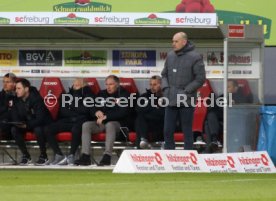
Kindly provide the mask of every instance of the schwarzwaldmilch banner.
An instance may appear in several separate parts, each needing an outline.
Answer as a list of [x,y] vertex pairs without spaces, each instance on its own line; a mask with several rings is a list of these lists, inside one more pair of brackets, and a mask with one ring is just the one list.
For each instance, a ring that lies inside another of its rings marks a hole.
[[[147,13],[149,14],[144,16],[141,14],[135,19],[134,24],[138,25],[142,23],[144,25],[157,24],[168,25],[174,23],[169,19],[155,14],[158,13],[183,13],[183,15],[189,13],[217,13],[219,24],[252,24],[263,25],[266,45],[276,45],[276,34],[273,33],[272,22],[276,20],[276,14],[272,5],[276,4],[274,0],[264,0],[260,2],[259,0],[161,0],[141,0],[137,1],[121,0],[47,0],[40,1],[33,0],[26,0],[22,1],[16,1],[16,5],[13,1],[5,1],[1,2],[0,13],[0,25],[19,24],[57,24],[93,24],[98,23],[101,25],[112,24],[116,25],[119,19],[124,25],[128,24],[127,18],[116,13]],[[100,16],[94,15],[91,18],[87,17],[87,13],[109,13],[109,15],[100,14]],[[173,18],[173,20],[178,21],[180,26],[186,17]],[[47,14],[43,15],[44,12],[48,12]]]
[[[89,27],[138,27],[142,26],[147,27],[215,27],[219,24],[235,24],[235,26],[254,24],[263,26],[266,45],[276,45],[276,35],[272,31],[272,22],[276,20],[276,16],[273,5],[275,1],[269,0],[258,1],[254,0],[150,0],[131,1],[127,0],[46,0],[41,1],[33,0],[25,0],[23,1],[7,1],[1,2],[0,13],[0,26],[32,26],[40,27],[44,26],[67,27],[76,27],[80,26]],[[2,74],[12,72],[22,76],[38,76],[43,77],[49,74],[62,77],[79,76],[104,77],[110,74],[115,74],[119,76],[143,78],[161,73],[166,58],[167,52],[171,50],[168,45],[163,48],[154,47],[150,48],[137,48],[129,46],[115,47],[111,45],[111,47],[101,48],[85,47],[59,48],[55,50],[48,47],[36,49],[32,48],[0,48],[0,70]],[[259,79],[261,74],[260,69],[261,56],[259,47],[236,47],[230,49],[228,57],[230,78],[246,78]],[[204,59],[207,78],[222,78],[224,74],[223,67],[224,56],[222,48],[210,45],[209,47],[196,47]]]

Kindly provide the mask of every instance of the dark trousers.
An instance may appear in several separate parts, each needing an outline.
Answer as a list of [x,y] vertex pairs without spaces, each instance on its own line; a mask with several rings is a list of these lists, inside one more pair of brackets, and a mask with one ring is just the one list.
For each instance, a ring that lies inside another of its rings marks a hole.
[[184,145],[185,150],[189,150],[193,149],[193,135],[192,128],[193,120],[194,108],[192,107],[166,107],[165,112],[164,127],[164,131],[165,149],[175,149],[174,133],[176,128],[176,124],[177,120],[178,117],[181,125],[181,129],[185,136]]
[[10,140],[12,139],[11,130],[11,125],[10,125],[3,123],[0,122],[0,140]]
[[141,138],[144,138],[150,141],[162,141],[164,140],[163,135],[164,116],[161,116],[153,115],[150,113],[139,113],[137,116],[135,123],[135,125],[136,129],[135,129],[137,137],[136,138],[136,144],[138,148],[140,143]]
[[222,132],[223,128],[222,121],[224,120],[220,120],[216,112],[212,111],[209,111],[207,114],[204,127],[205,132],[207,136],[207,143],[213,142],[217,141],[219,137],[219,133]]
[[72,134],[71,146],[70,150],[70,154],[72,154],[74,155],[78,148],[81,142],[82,126],[82,124],[86,121],[84,120],[80,121],[74,122],[68,122],[58,121],[51,124],[46,127],[45,128],[45,133],[47,137],[48,142],[50,146],[53,150],[55,154],[63,155],[61,150],[56,139],[56,135],[60,132],[71,132]]
[[[11,132],[19,148],[23,155],[30,157],[30,155],[27,149],[26,144],[24,138],[24,136],[27,131],[26,129],[15,127],[17,126],[13,126],[11,129]],[[45,157],[47,156],[46,151],[46,138],[43,131],[43,127],[35,127],[33,130],[33,131],[36,136],[39,147],[40,148],[41,156]]]

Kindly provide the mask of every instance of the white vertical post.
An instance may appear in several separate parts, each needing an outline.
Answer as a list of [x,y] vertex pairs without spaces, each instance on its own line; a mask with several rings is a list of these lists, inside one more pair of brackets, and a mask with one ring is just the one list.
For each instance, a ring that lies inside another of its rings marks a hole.
[[223,88],[223,93],[226,101],[223,107],[223,153],[227,153],[227,126],[228,128],[227,122],[227,118],[228,100],[227,86],[228,76],[228,40],[226,37],[224,40],[224,71]]
[[260,48],[260,64],[259,69],[260,67],[260,74],[258,82],[258,95],[260,102],[259,102],[261,105],[264,104],[264,79],[263,81],[264,75],[264,42],[262,42]]

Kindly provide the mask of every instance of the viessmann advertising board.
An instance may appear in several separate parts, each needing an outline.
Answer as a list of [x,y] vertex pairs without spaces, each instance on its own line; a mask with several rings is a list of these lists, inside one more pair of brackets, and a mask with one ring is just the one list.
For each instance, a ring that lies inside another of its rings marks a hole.
[[[265,0],[261,1],[255,0],[174,0],[162,0],[162,4],[159,0],[141,0],[137,1],[119,0],[45,0],[41,1],[33,0],[25,0],[23,1],[17,1],[15,5],[13,1],[1,2],[0,13],[0,25],[19,24],[17,25],[32,24],[54,24],[58,25],[67,24],[76,24],[121,25],[148,25],[153,26],[168,25],[211,25],[215,22],[211,14],[215,12],[218,17],[218,23],[223,24],[254,24],[263,25],[266,42],[266,45],[276,45],[276,37],[273,33],[273,26],[272,22],[276,20],[276,15],[273,8],[274,0]],[[102,13],[96,16],[95,13]],[[175,15],[170,14],[175,12]]]

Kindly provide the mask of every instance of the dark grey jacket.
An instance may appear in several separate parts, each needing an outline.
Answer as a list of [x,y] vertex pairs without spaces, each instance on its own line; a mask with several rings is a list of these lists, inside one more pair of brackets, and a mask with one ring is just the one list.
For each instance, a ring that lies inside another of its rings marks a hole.
[[[162,87],[164,94],[169,100],[169,106],[187,106],[191,106],[191,101],[196,100],[197,89],[201,87],[206,79],[205,74],[205,69],[203,60],[200,54],[194,50],[194,45],[188,41],[184,48],[177,52],[172,51],[168,53],[164,68],[162,72]],[[182,94],[187,96],[187,105],[180,104],[180,105],[177,104],[177,94]]]

